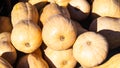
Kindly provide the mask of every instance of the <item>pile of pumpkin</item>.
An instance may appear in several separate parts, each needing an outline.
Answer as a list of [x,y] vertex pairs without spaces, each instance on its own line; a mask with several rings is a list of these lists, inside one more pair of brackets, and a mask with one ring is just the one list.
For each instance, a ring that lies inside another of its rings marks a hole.
[[[5,15],[0,16],[0,68],[54,68],[81,68],[79,67],[86,68],[119,68],[120,66],[120,12],[120,0],[19,0],[15,2],[11,8],[8,13],[10,15],[6,16],[3,16]],[[8,0],[9,4],[13,1]],[[0,9],[0,14],[2,14],[1,11],[1,6]]]

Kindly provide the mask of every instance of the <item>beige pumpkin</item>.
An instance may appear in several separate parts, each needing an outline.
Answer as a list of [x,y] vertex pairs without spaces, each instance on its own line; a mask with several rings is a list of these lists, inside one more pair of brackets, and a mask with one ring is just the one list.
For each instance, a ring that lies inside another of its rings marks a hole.
[[74,43],[76,39],[77,34],[75,29],[74,28],[73,24],[71,23],[72,21],[70,19],[66,18],[61,15],[57,15],[53,17],[46,21],[48,22],[43,26],[42,33],[42,38],[45,44],[49,47],[56,50],[62,50],[70,48]]
[[68,7],[70,14],[72,19],[79,21],[85,20],[88,16],[90,13],[90,5],[87,0],[70,0]]
[[60,51],[54,50],[48,47],[43,51],[45,52],[46,60],[50,66],[50,68],[74,68],[75,67],[77,62],[73,56],[73,49],[71,48],[66,50],[62,50]]
[[94,0],[92,6],[92,10],[93,18],[95,18],[99,16],[107,16],[120,18],[120,0]]
[[38,48],[39,48],[42,42],[42,34],[41,36],[42,33],[40,27],[32,21],[28,20],[21,20],[23,21],[19,21],[14,27],[11,34],[11,41],[15,48],[20,51],[26,53],[30,53],[34,51]]
[[16,50],[11,43],[11,38],[10,40],[11,34],[8,32],[4,32],[0,33],[0,56],[7,60],[11,65],[14,64],[17,58],[17,55]]
[[116,48],[120,46],[120,18],[106,17],[99,17],[93,21],[90,25],[89,30],[98,32],[102,34],[107,40],[109,44],[109,48],[112,49]]
[[119,68],[120,66],[120,60],[119,62],[120,58],[120,53],[116,54],[115,54],[111,57],[110,58],[109,60],[108,60],[104,63],[95,67],[92,68]]
[[83,68],[91,68],[95,66],[100,64],[106,59],[108,51],[108,44],[106,40],[101,34],[89,31],[90,32],[85,32],[79,35],[76,40],[73,46],[73,55],[78,62]]
[[13,26],[19,22],[21,20],[31,20],[35,23],[37,24],[38,22],[38,16],[39,18],[38,12],[36,8],[37,7],[35,7],[28,2],[20,2],[16,3],[13,7],[13,8],[11,12],[11,18],[12,24]]
[[38,49],[32,53],[25,55],[19,59],[18,63],[16,68],[29,68],[27,67],[32,68],[49,68],[48,64],[47,63],[42,57],[42,55],[40,49]]
[[9,17],[4,16],[0,16],[0,33],[3,32],[11,32],[12,30],[12,25]]
[[4,58],[0,57],[0,68],[13,68],[11,64],[6,60]]
[[67,8],[61,7],[55,3],[51,3],[49,4],[44,7],[42,12],[40,16],[40,20],[44,26],[46,22],[46,20],[47,20],[52,17],[56,15],[60,14],[66,17],[70,18],[69,12],[68,12]]

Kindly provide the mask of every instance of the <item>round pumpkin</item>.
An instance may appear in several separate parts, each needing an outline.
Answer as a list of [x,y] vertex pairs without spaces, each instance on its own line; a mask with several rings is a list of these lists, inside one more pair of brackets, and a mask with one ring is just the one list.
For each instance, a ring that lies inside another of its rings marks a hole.
[[74,43],[76,39],[76,34],[77,36],[76,29],[75,31],[74,27],[71,22],[72,22],[70,19],[66,18],[61,15],[57,15],[53,17],[51,17],[48,21],[47,19],[47,23],[43,26],[42,33],[42,38],[45,44],[49,47],[56,50],[62,50],[70,48]]
[[23,21],[19,21],[14,27],[11,34],[11,41],[14,47],[19,51],[26,53],[30,53],[34,51],[38,48],[39,48],[42,42],[42,34],[41,36],[42,33],[40,27],[32,21],[30,20],[21,20]]
[[80,63],[83,68],[90,68],[100,64],[104,61],[107,56],[108,50],[108,44],[106,40],[101,34],[89,31],[90,32],[85,32],[79,35],[76,40],[73,46],[73,55],[78,62],[79,63]]

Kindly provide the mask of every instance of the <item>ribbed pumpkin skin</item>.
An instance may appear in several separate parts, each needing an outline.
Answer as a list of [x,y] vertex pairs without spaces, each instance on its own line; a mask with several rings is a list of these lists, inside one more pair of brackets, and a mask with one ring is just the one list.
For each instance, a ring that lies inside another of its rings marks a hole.
[[36,24],[30,20],[21,20],[23,21],[19,21],[14,27],[11,34],[11,41],[14,47],[18,50],[25,53],[30,53],[34,51],[39,48],[42,43],[42,34],[41,36],[42,33],[40,27]]
[[76,34],[77,36],[76,29],[75,31],[74,27],[71,22],[72,22],[70,19],[66,18],[61,15],[57,15],[53,17],[51,17],[48,21],[47,19],[47,23],[43,26],[42,33],[42,38],[45,44],[49,47],[56,50],[62,50],[70,48],[74,43],[76,39]]
[[77,37],[77,38],[73,46],[73,55],[78,62],[79,63],[80,63],[83,68],[90,68],[95,66],[103,62],[107,56],[108,50],[108,44],[106,40],[103,36],[98,33],[92,32],[85,32],[81,34]]

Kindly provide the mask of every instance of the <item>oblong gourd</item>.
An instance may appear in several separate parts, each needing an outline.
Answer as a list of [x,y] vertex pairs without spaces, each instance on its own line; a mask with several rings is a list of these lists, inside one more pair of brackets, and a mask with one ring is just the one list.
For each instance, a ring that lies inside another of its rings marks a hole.
[[13,6],[13,8],[11,14],[11,18],[12,24],[13,26],[21,20],[31,20],[35,23],[37,24],[38,22],[38,16],[39,18],[38,12],[36,8],[37,7],[35,7],[28,2],[19,2],[17,3]]
[[93,18],[95,18],[99,16],[107,16],[120,18],[120,0],[94,0],[92,4],[92,10]]

